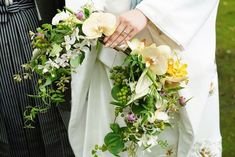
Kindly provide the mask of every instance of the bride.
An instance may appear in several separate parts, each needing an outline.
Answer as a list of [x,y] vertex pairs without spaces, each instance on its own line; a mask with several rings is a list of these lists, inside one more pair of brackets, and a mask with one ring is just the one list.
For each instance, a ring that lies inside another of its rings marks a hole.
[[[82,65],[73,76],[72,81],[72,107],[71,118],[69,126],[69,137],[73,150],[77,157],[92,157],[91,152],[95,144],[103,144],[103,140],[106,133],[109,132],[109,125],[113,120],[113,107],[109,104],[111,100],[110,92],[112,84],[109,78],[109,72],[110,68],[123,62],[124,54],[111,49],[134,37],[141,39],[145,39],[150,42],[155,42],[157,45],[164,44],[170,45],[173,50],[188,64],[189,79],[189,83],[185,89],[180,92],[185,98],[192,98],[184,109],[181,110],[178,116],[176,116],[174,127],[167,130],[161,134],[161,138],[168,141],[168,148],[164,150],[157,146],[153,148],[151,153],[139,151],[138,157],[161,157],[165,156],[180,157],[221,157],[221,140],[219,122],[219,110],[217,74],[215,60],[215,22],[218,4],[218,0],[142,0],[93,0],[96,7],[105,12],[109,12],[117,15],[118,21],[118,27],[113,35],[105,38],[105,46],[99,54],[95,53],[89,53]],[[78,10],[82,4],[86,3],[86,0],[66,0],[67,7]],[[104,157],[109,157],[111,154],[103,154]],[[123,154],[122,157],[127,155]]]

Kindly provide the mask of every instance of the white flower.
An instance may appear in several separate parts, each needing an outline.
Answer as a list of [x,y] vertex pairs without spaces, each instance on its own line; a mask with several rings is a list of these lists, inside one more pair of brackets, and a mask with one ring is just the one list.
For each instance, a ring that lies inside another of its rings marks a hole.
[[153,44],[149,46],[141,50],[143,51],[137,51],[135,52],[142,56],[146,65],[154,74],[159,75],[163,75],[167,72],[168,66],[168,60],[170,57],[171,51],[170,47],[166,45],[162,45],[157,47],[155,46],[157,45]]
[[45,67],[43,70],[43,74],[47,73],[47,72],[50,70]]
[[84,46],[80,48],[80,50],[86,53],[87,53],[91,50],[86,46]]
[[40,54],[41,53],[40,49],[35,48],[32,53],[32,60],[36,59]]
[[135,91],[136,95],[140,95],[138,96],[141,97],[149,93],[150,90],[149,86],[150,87],[153,83],[149,78],[147,75],[147,70],[145,70],[140,77],[137,83]]
[[155,114],[150,114],[152,115],[148,117],[148,122],[150,123],[154,123],[156,121],[156,117]]
[[147,135],[145,133],[141,138],[137,139],[140,140],[136,143],[140,146],[138,147],[145,146],[146,146],[146,144],[148,140]]
[[128,103],[129,104],[138,99],[146,95],[150,92],[150,88],[149,88],[153,83],[149,78],[147,75],[147,68],[142,74],[139,79],[136,85],[135,89],[135,93],[131,99]]
[[71,36],[71,37],[67,35],[67,36],[64,37],[65,43],[64,41],[63,46],[64,44],[67,51],[71,49],[72,45],[76,42],[76,37],[75,36]]
[[142,51],[145,47],[145,43],[137,39],[133,39],[133,40],[127,42],[127,43],[129,47],[132,51],[132,54],[136,52],[137,51]]
[[167,113],[165,112],[160,111],[156,111],[156,112],[151,114],[148,118],[148,120],[150,123],[154,123],[156,120],[161,121],[169,122],[167,121],[169,121],[169,117]]
[[159,143],[156,141],[158,140],[158,136],[153,136],[145,134],[140,138],[138,139],[139,141],[137,143],[140,148],[142,146],[147,147],[146,151],[151,152],[151,151],[150,149]]
[[116,28],[116,18],[113,14],[107,13],[101,13],[94,12],[96,13],[92,13],[90,17],[86,20],[84,22],[82,28],[83,32],[87,37],[92,38],[98,38],[102,36],[104,34],[105,36],[109,36],[113,34]]
[[155,114],[156,119],[162,121],[168,121],[169,119],[169,117],[167,113],[166,112],[156,111]]
[[50,59],[44,64],[46,64],[43,68],[43,73],[44,73],[48,72],[50,68],[57,68],[57,70],[60,66],[56,63]]
[[148,139],[147,144],[151,146],[150,148],[158,144],[157,139],[158,141],[158,136],[149,136],[149,141]]
[[64,55],[62,59],[62,57],[60,58],[56,58],[55,60],[55,64],[56,62],[59,66],[64,67],[69,66],[68,61],[67,63],[68,60]]
[[168,101],[166,99],[158,98],[158,99],[155,104],[155,107],[158,109],[162,107],[163,105],[167,104]]
[[56,25],[59,24],[60,21],[63,21],[69,18],[71,16],[69,14],[64,11],[63,11],[59,13],[54,16],[52,20],[52,25]]
[[79,30],[78,27],[76,27],[73,32],[71,36],[74,37],[79,41],[79,36],[80,38],[79,34]]
[[157,101],[155,104],[155,106],[157,109],[161,108],[162,104],[162,102],[161,101]]
[[131,90],[132,93],[133,91],[134,93],[135,89],[137,82],[131,82],[130,81],[129,86]]

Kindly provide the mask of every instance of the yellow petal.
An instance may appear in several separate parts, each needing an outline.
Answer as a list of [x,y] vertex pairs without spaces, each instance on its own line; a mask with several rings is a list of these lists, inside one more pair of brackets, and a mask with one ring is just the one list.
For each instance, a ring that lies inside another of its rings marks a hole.
[[170,83],[179,83],[184,81],[187,80],[187,77],[166,77],[166,81]]

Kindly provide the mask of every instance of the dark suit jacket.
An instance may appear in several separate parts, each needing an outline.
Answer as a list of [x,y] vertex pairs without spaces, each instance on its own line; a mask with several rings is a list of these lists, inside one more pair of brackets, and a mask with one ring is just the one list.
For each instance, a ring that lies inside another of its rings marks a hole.
[[65,0],[35,0],[36,5],[41,18],[40,17],[41,23],[51,23],[51,20],[53,16],[57,13],[57,9],[63,10],[62,9],[64,8],[65,4]]

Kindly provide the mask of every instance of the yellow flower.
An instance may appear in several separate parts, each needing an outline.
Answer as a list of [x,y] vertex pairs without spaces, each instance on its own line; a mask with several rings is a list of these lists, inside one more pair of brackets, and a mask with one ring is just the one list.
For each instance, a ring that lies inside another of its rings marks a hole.
[[98,38],[102,36],[104,34],[105,36],[109,36],[113,34],[116,28],[116,18],[113,14],[107,13],[99,13],[95,12],[97,13],[92,13],[90,17],[86,20],[84,22],[82,28],[83,32],[87,37],[92,38]]
[[175,60],[172,58],[171,57],[168,61],[168,67],[167,72],[168,76],[166,80],[170,82],[180,82],[187,79],[187,73],[188,75],[187,68],[187,64],[181,64],[179,60]]

